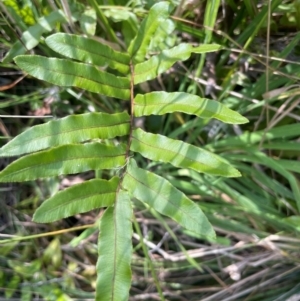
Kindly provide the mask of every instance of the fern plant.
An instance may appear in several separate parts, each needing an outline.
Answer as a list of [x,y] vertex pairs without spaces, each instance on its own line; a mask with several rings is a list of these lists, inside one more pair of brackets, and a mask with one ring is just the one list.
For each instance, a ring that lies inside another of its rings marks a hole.
[[[135,38],[131,43],[126,52],[119,52],[90,38],[70,34],[58,33],[47,37],[46,44],[53,50],[68,59],[50,58],[34,55],[22,55],[15,58],[16,64],[27,73],[37,78],[59,86],[80,88],[130,102],[130,112],[117,112],[113,114],[99,113],[90,113],[70,116],[32,127],[9,142],[0,151],[0,156],[14,156],[25,155],[6,167],[0,174],[0,182],[27,181],[94,170],[110,169],[116,172],[110,180],[96,178],[71,187],[57,193],[44,202],[36,211],[32,221],[46,223],[102,207],[107,207],[101,218],[99,229],[96,295],[96,301],[120,300],[128,300],[131,279],[132,233],[133,210],[131,200],[135,198],[174,220],[187,229],[205,237],[212,238],[216,235],[211,225],[199,207],[164,178],[152,172],[139,168],[135,159],[135,152],[150,160],[169,163],[180,168],[186,168],[216,176],[233,177],[241,176],[238,171],[217,155],[179,140],[175,140],[134,127],[134,117],[180,112],[204,118],[215,118],[227,123],[238,124],[247,122],[246,118],[215,101],[180,92],[168,93],[163,91],[134,95],[134,86],[138,84],[155,78],[179,60],[187,60],[192,53],[204,53],[220,49],[220,45],[202,45],[196,48],[187,43],[179,45],[146,59],[148,47],[156,31],[168,18],[173,7],[166,2],[160,2],[152,7],[148,15],[143,21]],[[107,65],[112,72],[102,71],[97,67]],[[121,137],[118,144],[113,144],[109,139],[116,141],[116,137]]]

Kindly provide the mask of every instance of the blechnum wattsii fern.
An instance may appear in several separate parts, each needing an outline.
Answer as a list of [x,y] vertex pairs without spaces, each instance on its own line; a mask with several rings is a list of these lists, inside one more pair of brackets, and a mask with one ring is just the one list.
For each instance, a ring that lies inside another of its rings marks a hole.
[[[100,113],[90,113],[70,116],[32,127],[12,140],[1,149],[0,156],[12,156],[25,155],[6,167],[0,174],[0,182],[27,181],[48,177],[84,172],[90,170],[113,169],[116,175],[108,181],[96,178],[60,191],[48,199],[38,208],[33,217],[34,221],[47,223],[101,207],[107,207],[100,221],[98,248],[99,252],[97,268],[96,300],[127,300],[131,281],[132,231],[133,212],[130,198],[135,198],[174,220],[187,229],[203,236],[214,237],[214,230],[199,207],[164,178],[138,167],[134,157],[136,152],[151,160],[170,163],[178,168],[187,168],[212,175],[230,177],[236,177],[240,175],[236,169],[212,153],[181,141],[150,133],[138,128],[134,128],[133,118],[154,114],[159,115],[175,112],[181,112],[205,118],[216,118],[224,122],[235,124],[248,122],[246,118],[217,102],[186,93],[176,93],[156,92],[134,95],[134,85],[153,79],[173,65],[176,61],[188,59],[192,53],[203,53],[220,49],[219,45],[205,45],[194,47],[188,44],[181,44],[171,49],[167,49],[146,60],[147,49],[156,30],[169,16],[172,7],[166,2],[160,2],[152,7],[126,52],[121,53],[92,39],[69,34],[60,33],[49,36],[45,43],[53,50],[69,59],[48,58],[35,55],[23,55],[15,58],[16,64],[30,75],[56,85],[77,87],[90,91],[130,102],[130,113],[124,112],[112,114]],[[125,136],[124,142],[114,146],[106,140]],[[99,70],[97,66],[105,66],[115,70],[120,76]]]

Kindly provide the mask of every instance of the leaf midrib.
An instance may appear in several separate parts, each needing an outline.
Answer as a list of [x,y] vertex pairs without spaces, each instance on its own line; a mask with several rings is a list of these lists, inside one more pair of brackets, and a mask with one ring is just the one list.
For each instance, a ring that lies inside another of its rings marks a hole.
[[[137,106],[147,107],[152,106],[172,106],[177,105],[186,106],[194,108],[199,108],[199,106],[196,106],[184,103],[168,102],[162,103],[146,104],[147,105],[141,104],[134,102],[134,105]],[[210,110],[205,108],[205,109],[202,110],[205,111],[203,110],[216,114],[214,111]],[[220,115],[222,114],[218,114],[216,115]]]
[[[85,195],[84,196],[80,196],[77,198],[71,198],[73,199],[67,202],[62,204],[56,205],[56,207],[51,209],[47,209],[47,213],[57,210],[59,210],[56,208],[61,208],[66,206],[73,202],[77,202],[83,199],[84,198],[88,198],[93,196],[102,195],[110,194],[114,194],[116,193],[115,189],[114,191],[107,191],[100,193],[99,192]],[[63,192],[62,190],[61,194]]]
[[[162,103],[146,104],[142,104],[134,102],[135,107],[136,106],[140,106],[141,108],[154,107],[159,106],[157,107],[164,106],[164,108],[161,108],[161,111],[168,107],[176,106],[177,105],[181,106],[190,107],[194,109],[198,109],[194,112],[189,112],[186,114],[190,114],[198,116],[197,111],[198,111],[200,115],[201,113],[206,111],[207,112],[211,114],[212,115],[206,118],[211,118],[220,119],[224,117],[230,117],[232,122],[233,121],[239,121],[240,119],[236,117],[226,113],[224,113],[224,108],[220,108],[222,109],[219,113],[209,109],[209,106],[199,110],[199,106],[184,103],[168,102]],[[186,113],[185,109],[181,110],[185,113]],[[174,111],[178,111],[180,110],[174,109]],[[225,107],[226,109],[230,110],[229,108]],[[231,114],[235,113],[233,110]],[[154,113],[150,115],[155,115]]]
[[[109,158],[125,156],[125,152],[124,154],[116,155],[103,155],[96,157],[98,156],[91,157],[93,156],[86,156],[74,157],[62,160],[55,161],[51,161],[43,164],[38,164],[26,167],[27,168],[23,168],[20,170],[15,171],[5,176],[1,177],[1,174],[0,176],[0,180],[4,178],[4,179],[25,171],[32,168],[38,168],[44,166],[50,165],[56,163],[57,163],[74,160],[79,159],[94,159],[105,158]],[[46,174],[45,177],[48,177]]]
[[[148,144],[140,140],[134,136],[132,136],[132,138],[147,146],[149,146],[151,148],[155,148],[159,150],[171,152],[176,155],[180,155],[179,156],[187,159],[191,161],[192,162],[199,163],[201,165],[206,166],[210,166],[205,164],[198,161],[187,156],[185,156],[178,152],[176,152],[170,149],[166,149],[161,147],[155,146],[151,145],[153,144]],[[204,150],[200,150],[205,153],[206,151]],[[207,154],[210,155],[213,157],[213,155],[209,153]],[[187,145],[187,147],[193,146],[191,145]],[[170,162],[172,162],[171,160]],[[222,161],[221,163],[223,163]]]
[[[95,52],[79,47],[79,45],[75,44],[71,44],[75,49],[78,49],[83,51],[87,53],[91,53],[91,54],[96,56],[98,57],[102,57],[107,59],[113,62],[116,62],[123,66],[127,67],[129,70],[129,56],[128,59],[128,64],[125,63],[118,60],[117,57],[120,54],[118,53],[124,54],[120,52],[116,52],[115,50],[111,49],[116,56],[116,58],[112,58],[104,54],[102,54],[100,55]],[[55,42],[63,45],[65,44],[62,42]],[[67,57],[71,58],[77,60],[77,59],[70,56]],[[69,47],[71,45],[69,44],[68,44]],[[88,63],[87,61],[86,63]]]
[[[66,131],[58,133],[51,134],[43,136],[40,136],[33,139],[28,140],[24,140],[24,142],[16,145],[12,147],[5,149],[7,151],[14,149],[21,146],[28,141],[38,141],[38,140],[59,135],[67,134],[73,132],[81,130],[85,130],[99,128],[103,128],[107,127],[107,128],[124,124],[125,125],[130,123],[130,121],[126,121],[128,122],[118,123],[106,126],[96,126],[84,127],[80,127]],[[51,147],[51,146],[52,145],[48,146]],[[99,139],[101,139],[100,137]]]
[[[48,70],[46,71],[57,73],[68,76],[72,76],[76,78],[82,79],[86,81],[89,81],[93,83],[98,84],[105,87],[106,86],[108,86],[112,88],[123,90],[128,90],[129,92],[129,86],[128,88],[115,86],[110,83],[106,83],[102,82],[87,78],[83,76],[78,75],[78,72],[77,74],[73,74],[54,69],[50,69],[43,66],[43,67],[37,64],[31,63],[33,67],[34,66],[35,66],[43,70]],[[93,67],[92,65],[82,63],[78,62],[68,61],[69,62],[82,65],[83,66]],[[105,73],[104,72],[100,72],[97,68],[94,67],[94,69],[101,74],[103,74],[105,77]],[[122,79],[120,80],[127,79],[126,77],[122,78],[115,76],[117,80]],[[110,74],[110,75],[114,76],[111,74]]]
[[[183,207],[179,207],[173,203],[171,199],[166,197],[166,196],[162,194],[157,192],[157,191],[150,187],[145,184],[136,178],[127,171],[127,174],[133,178],[136,181],[150,190],[154,192],[157,196],[161,196],[168,204],[170,204],[180,212],[181,211],[186,214],[186,215],[190,217],[191,220],[194,220],[195,224],[198,224],[198,220],[191,216],[185,211],[181,208]],[[182,197],[184,198],[184,194]]]
[[114,300],[115,284],[116,275],[117,257],[117,250],[118,252],[117,245],[118,245],[117,242],[118,235],[117,234],[118,230],[117,228],[116,211],[117,210],[116,206],[118,206],[118,199],[116,196],[116,201],[114,210],[113,211],[114,232],[114,252],[115,250],[113,257],[113,267],[112,284],[112,290],[111,292],[112,296],[111,300]]

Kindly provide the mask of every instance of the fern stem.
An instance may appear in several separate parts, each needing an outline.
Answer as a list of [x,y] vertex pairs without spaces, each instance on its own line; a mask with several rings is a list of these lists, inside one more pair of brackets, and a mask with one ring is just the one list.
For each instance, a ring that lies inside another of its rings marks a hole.
[[126,149],[125,158],[125,162],[126,162],[123,170],[121,173],[120,177],[120,181],[117,190],[117,194],[119,191],[122,187],[122,182],[124,177],[126,173],[127,167],[127,163],[129,162],[130,156],[130,148],[132,140],[132,135],[134,123],[134,67],[132,61],[130,61],[130,72],[131,76],[130,85],[130,123],[129,134]]
[[129,135],[126,152],[126,163],[129,159],[129,155],[132,138],[132,135],[134,123],[134,67],[132,61],[130,63],[130,71],[131,75],[130,86],[130,126]]

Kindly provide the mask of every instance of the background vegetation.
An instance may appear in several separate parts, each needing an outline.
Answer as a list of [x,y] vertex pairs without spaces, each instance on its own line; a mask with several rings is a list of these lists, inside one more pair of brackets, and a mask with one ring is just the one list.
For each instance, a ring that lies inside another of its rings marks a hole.
[[[214,99],[243,114],[251,122],[244,125],[227,125],[215,120],[205,120],[177,113],[164,116],[152,116],[135,121],[150,132],[159,133],[203,147],[223,156],[243,173],[241,178],[227,179],[211,177],[166,165],[144,162],[144,167],[163,176],[200,205],[217,232],[216,241],[206,241],[187,232],[168,219],[135,204],[136,222],[133,236],[134,250],[131,300],[161,300],[160,290],[166,300],[293,300],[300,296],[299,237],[300,224],[299,159],[300,141],[299,110],[300,46],[300,1],[171,1],[177,6],[172,18],[162,29],[166,32],[165,40],[155,40],[151,46],[154,53],[166,44],[170,47],[183,41],[195,44],[204,43],[217,43],[224,46],[225,50],[210,54],[193,56],[187,61],[176,65],[156,80],[140,86],[142,92],[161,90],[187,92]],[[50,116],[58,117],[94,111],[107,112],[121,111],[126,108],[122,102],[110,102],[108,98],[72,88],[64,89],[55,87],[25,76],[8,58],[16,54],[24,42],[31,52],[47,56],[52,54],[43,41],[50,33],[59,32],[93,35],[108,42],[116,49],[122,50],[135,34],[141,19],[155,1],[32,1],[7,1],[0,2],[0,39],[3,61],[0,68],[0,128],[2,145],[27,128],[48,121]],[[83,175],[62,177],[19,184],[1,185],[0,229],[2,242],[0,246],[0,300],[93,300],[96,276],[95,267],[97,256],[97,228],[94,224],[103,212],[99,211],[82,214],[51,224],[36,224],[31,221],[32,214],[41,202],[58,190],[93,177],[89,171]],[[1,159],[1,169],[8,164],[8,160]],[[151,264],[157,272],[151,275]],[[26,38],[20,43],[19,36]]]

